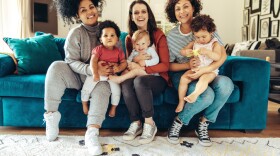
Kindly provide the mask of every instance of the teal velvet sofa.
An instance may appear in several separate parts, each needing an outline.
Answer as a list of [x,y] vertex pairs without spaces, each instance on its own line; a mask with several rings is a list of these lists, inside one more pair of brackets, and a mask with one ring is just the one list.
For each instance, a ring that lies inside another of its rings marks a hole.
[[[229,56],[226,61],[220,69],[220,74],[225,75],[232,79],[235,85],[234,90],[225,105],[221,110],[218,116],[216,123],[210,125],[209,129],[255,130],[262,130],[266,128],[267,110],[269,87],[270,66],[268,62],[256,58],[238,57],[233,57]],[[12,74],[16,67],[11,57],[0,53],[0,126],[35,127],[44,127],[43,121],[44,105],[44,94],[45,74],[20,75]],[[59,109],[62,115],[60,123],[60,127],[69,128],[84,128],[86,124],[87,116],[83,114],[82,107],[80,100],[80,91],[72,89],[67,89],[62,99]],[[154,119],[159,129],[165,129],[170,126],[175,116],[175,110],[178,100],[177,90],[169,86],[162,95],[154,97],[154,106],[155,110]],[[130,123],[128,112],[123,100],[122,99],[117,109],[116,117],[111,118],[107,115],[106,119],[101,128],[127,128]],[[197,114],[191,121],[187,128],[194,128],[201,114]],[[58,49],[63,49],[63,43],[59,42]],[[125,33],[120,40],[124,40]]]

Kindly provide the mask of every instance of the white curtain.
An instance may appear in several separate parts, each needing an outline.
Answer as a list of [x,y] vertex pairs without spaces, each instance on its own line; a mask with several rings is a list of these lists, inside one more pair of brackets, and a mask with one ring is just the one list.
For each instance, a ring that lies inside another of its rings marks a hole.
[[0,52],[11,52],[10,48],[5,44],[2,38],[5,37],[17,38],[21,38],[30,37],[31,27],[31,9],[30,0],[0,0]]
[[19,19],[18,26],[18,33],[20,38],[25,38],[30,37],[31,33],[31,0],[17,0],[18,14],[20,21]]

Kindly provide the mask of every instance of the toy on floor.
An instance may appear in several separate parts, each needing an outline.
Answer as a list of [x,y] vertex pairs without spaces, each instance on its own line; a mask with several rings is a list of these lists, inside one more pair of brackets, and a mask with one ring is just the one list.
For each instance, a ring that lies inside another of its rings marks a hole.
[[[116,151],[120,151],[120,148],[115,146],[114,144],[102,144],[101,147],[102,145],[103,153],[100,155],[106,155],[111,154]],[[84,146],[85,145],[85,141],[84,140],[80,140],[79,143],[80,146]]]
[[181,146],[185,146],[189,148],[192,148],[193,144],[194,143],[190,143],[186,141],[184,141],[180,143]]

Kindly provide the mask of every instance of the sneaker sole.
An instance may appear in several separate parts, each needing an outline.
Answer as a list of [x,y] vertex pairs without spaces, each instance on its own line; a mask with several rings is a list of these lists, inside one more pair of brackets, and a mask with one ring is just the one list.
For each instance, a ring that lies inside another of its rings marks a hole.
[[141,144],[147,144],[153,141],[157,132],[157,127],[154,133],[152,138],[148,139],[140,139],[139,142]]
[[[200,141],[199,137],[198,140],[200,145],[201,145],[205,147],[210,147],[212,144],[212,142],[205,143],[205,142]],[[195,129],[195,133],[198,138],[198,136],[198,134],[196,130]]]
[[134,136],[125,136],[121,137],[124,139],[122,140],[129,141],[136,139],[135,138],[141,134],[143,130],[141,129],[140,131],[136,132],[136,135]]
[[168,136],[166,137],[169,143],[174,144],[179,144],[180,142],[180,138],[177,140],[171,140]]

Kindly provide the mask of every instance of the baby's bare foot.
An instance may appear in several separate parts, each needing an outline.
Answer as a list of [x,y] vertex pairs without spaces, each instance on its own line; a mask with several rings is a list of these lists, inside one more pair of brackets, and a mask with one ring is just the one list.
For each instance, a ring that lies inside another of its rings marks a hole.
[[191,93],[191,94],[184,98],[184,100],[188,102],[188,103],[192,103],[196,102],[197,99],[199,95],[195,94],[196,93]]

